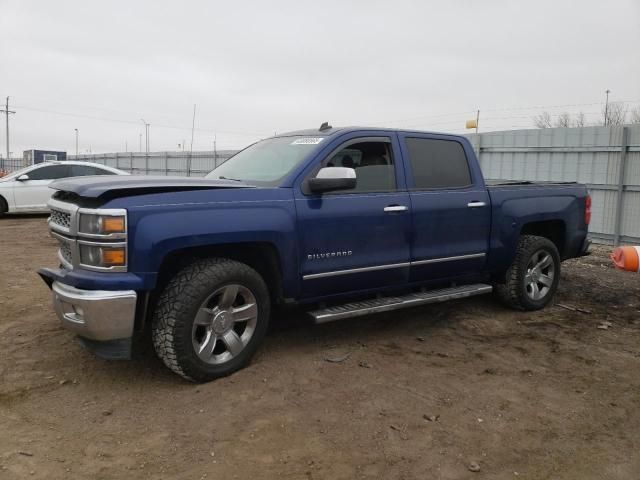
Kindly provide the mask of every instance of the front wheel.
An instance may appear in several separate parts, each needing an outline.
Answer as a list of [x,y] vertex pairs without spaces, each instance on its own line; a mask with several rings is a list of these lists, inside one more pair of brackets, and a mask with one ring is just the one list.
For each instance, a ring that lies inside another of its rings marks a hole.
[[197,261],[180,271],[169,283],[159,298],[152,320],[152,339],[157,354],[170,369],[188,380],[204,382],[228,375],[247,365],[264,337],[267,330],[270,308],[269,294],[263,278],[254,270],[245,264],[227,259],[214,258]]
[[544,237],[529,235],[523,235],[520,239],[513,262],[506,273],[505,283],[496,285],[496,291],[500,298],[508,305],[517,309],[529,311],[543,309],[552,299],[559,283],[561,265],[559,253],[554,243]]
[[1,196],[0,197],[0,218],[4,216],[8,211],[8,205],[5,199]]

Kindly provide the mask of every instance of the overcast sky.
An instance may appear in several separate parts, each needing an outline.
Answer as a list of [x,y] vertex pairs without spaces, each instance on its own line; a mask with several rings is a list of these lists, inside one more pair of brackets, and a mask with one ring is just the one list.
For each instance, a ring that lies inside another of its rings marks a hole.
[[[151,150],[176,150],[185,139],[189,149],[193,104],[197,104],[194,150],[211,150],[215,133],[219,149],[240,147],[276,132],[318,126],[325,120],[334,125],[372,125],[464,132],[464,121],[480,109],[480,131],[531,127],[531,118],[545,107],[552,113],[584,111],[589,121],[597,121],[608,88],[612,99],[629,101],[630,107],[640,106],[640,0],[526,1],[492,0],[476,1],[253,1],[58,1],[0,0],[0,96],[11,96],[11,151],[20,156],[23,150],[33,148],[74,151],[74,128],[79,128],[80,152],[139,151],[139,134],[144,133],[141,117],[151,124]],[[5,151],[4,122],[2,118],[1,151]]]

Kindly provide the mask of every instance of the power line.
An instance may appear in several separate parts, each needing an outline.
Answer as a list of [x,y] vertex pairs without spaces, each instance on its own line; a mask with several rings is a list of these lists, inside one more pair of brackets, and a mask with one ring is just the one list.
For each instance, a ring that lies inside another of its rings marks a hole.
[[[30,111],[50,114],[54,115],[67,116],[79,118],[83,118],[100,121],[127,124],[139,124],[139,121],[121,119],[82,114],[73,113],[42,109],[24,106],[20,106],[19,108]],[[263,136],[267,135],[263,132],[261,133],[244,131],[246,132],[224,130],[220,130],[216,128],[204,128],[195,128],[196,131],[205,132],[209,133],[215,131],[229,135],[242,135]],[[153,123],[156,128],[162,128],[191,131],[191,127],[185,127],[173,125],[157,124]]]
[[[527,110],[541,110],[561,108],[576,107],[585,106],[604,105],[604,102],[594,102],[592,103],[583,103],[563,104],[547,105],[527,106],[509,107],[503,108],[483,109],[483,112],[518,111]],[[366,123],[373,126],[377,125],[401,123],[410,121],[451,116],[472,114],[476,113],[476,110],[464,111],[466,112],[449,113],[415,116],[417,117],[409,117],[402,119],[371,122]],[[619,100],[618,103],[626,103],[631,104],[640,103],[640,99],[636,100]],[[524,119],[529,117],[520,117]]]

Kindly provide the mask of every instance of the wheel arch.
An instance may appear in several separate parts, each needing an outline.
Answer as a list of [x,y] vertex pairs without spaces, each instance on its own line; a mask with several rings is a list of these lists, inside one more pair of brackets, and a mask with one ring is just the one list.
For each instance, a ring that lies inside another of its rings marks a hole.
[[1,215],[8,212],[9,210],[9,204],[5,196],[0,193],[0,215]]
[[527,235],[531,235],[543,237],[548,239],[554,243],[560,255],[561,259],[565,259],[566,235],[566,223],[562,220],[557,219],[555,220],[545,220],[526,223],[521,227],[520,236]]
[[174,250],[165,255],[159,269],[156,291],[161,291],[173,275],[190,263],[198,259],[215,257],[228,258],[246,264],[255,270],[261,275],[268,287],[272,303],[279,303],[283,297],[281,261],[277,248],[269,242],[243,242],[235,243],[190,247]]

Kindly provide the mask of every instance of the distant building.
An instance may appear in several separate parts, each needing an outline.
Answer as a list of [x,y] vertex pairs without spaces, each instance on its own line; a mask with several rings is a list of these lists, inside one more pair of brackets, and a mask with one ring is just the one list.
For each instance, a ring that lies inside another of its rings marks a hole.
[[67,152],[55,151],[37,150],[33,150],[27,150],[23,152],[23,162],[24,166],[41,163],[47,161],[62,161],[67,160]]

